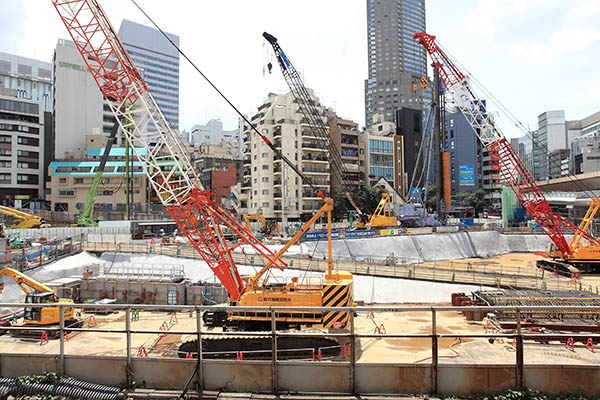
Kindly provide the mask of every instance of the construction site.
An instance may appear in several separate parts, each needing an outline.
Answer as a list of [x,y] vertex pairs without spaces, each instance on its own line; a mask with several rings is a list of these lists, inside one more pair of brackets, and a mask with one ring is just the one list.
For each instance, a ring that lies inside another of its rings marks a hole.
[[[374,210],[362,210],[357,204],[356,174],[346,166],[347,155],[331,141],[343,129],[318,108],[318,101],[274,35],[264,32],[261,39],[275,58],[268,71],[280,69],[303,122],[304,145],[319,156],[300,158],[314,164],[328,162],[327,171],[299,162],[281,149],[282,131],[269,132],[244,116],[212,82],[208,82],[249,127],[249,133],[285,170],[319,208],[300,224],[225,208],[202,183],[191,157],[163,112],[98,0],[50,0],[80,56],[115,119],[91,180],[89,195],[74,226],[51,226],[38,215],[0,206],[3,222],[0,244],[0,399],[36,395],[83,399],[196,398],[252,395],[333,397],[390,396],[472,396],[523,387],[554,395],[577,392],[588,398],[600,397],[600,272],[600,240],[594,237],[600,200],[593,190],[586,191],[585,213],[573,220],[553,209],[526,166],[497,125],[463,67],[438,45],[435,37],[420,31],[411,38],[424,50],[433,67],[434,81],[422,80],[423,92],[433,83],[431,109],[423,126],[432,128],[431,138],[422,137],[407,197],[381,192]],[[527,214],[528,225],[516,231],[502,228],[490,217],[468,222],[442,215],[444,201],[450,205],[448,153],[440,145],[440,119],[446,102],[453,104],[469,123],[504,188]],[[168,220],[100,220],[93,214],[113,144],[122,136],[127,148]],[[434,209],[427,209],[428,178],[421,182],[417,166],[422,169],[421,177],[439,174],[441,186]],[[347,204],[349,221],[335,221],[335,206]],[[316,175],[327,172],[338,189],[336,200],[332,189]],[[208,80],[171,39],[155,24],[174,49]],[[429,171],[431,157],[440,157],[440,171]]]

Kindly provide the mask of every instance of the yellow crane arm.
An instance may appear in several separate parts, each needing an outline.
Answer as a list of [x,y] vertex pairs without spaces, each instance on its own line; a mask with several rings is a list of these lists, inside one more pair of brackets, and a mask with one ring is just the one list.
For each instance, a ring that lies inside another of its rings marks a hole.
[[385,207],[388,202],[390,197],[388,193],[384,192],[380,201],[376,209],[372,215],[370,217],[369,221],[369,225],[372,225],[377,217],[380,216],[389,216],[390,212],[391,211],[387,210],[387,214]]
[[4,214],[8,215],[14,218],[17,222],[12,224],[11,228],[38,228],[41,224],[41,220],[39,217],[4,206],[0,206],[0,212]]
[[585,216],[582,220],[577,230],[570,243],[568,244],[572,251],[579,247],[580,240],[582,239],[585,233],[586,233],[591,222],[600,208],[600,198],[596,197],[595,196],[589,204],[588,210]]
[[38,292],[49,292],[53,293],[55,291],[43,284],[42,284],[20,272],[14,269],[8,267],[0,270],[0,276],[6,275],[13,279],[21,288],[26,294],[31,294],[32,290]]

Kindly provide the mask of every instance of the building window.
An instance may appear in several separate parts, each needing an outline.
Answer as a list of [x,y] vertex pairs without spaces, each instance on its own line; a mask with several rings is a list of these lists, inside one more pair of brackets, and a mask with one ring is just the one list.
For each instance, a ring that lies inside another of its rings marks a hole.
[[262,158],[268,158],[269,156],[269,154],[267,153],[262,153]]
[[269,194],[269,190],[268,189],[264,189],[263,191],[262,189],[262,193],[263,195],[267,195]]
[[59,179],[59,183],[62,184],[66,184],[67,182],[67,178],[65,177],[60,177]]
[[264,170],[268,170],[269,166],[267,165],[263,165],[262,168]]
[[84,183],[84,179],[82,178],[74,178],[74,184],[82,184]]
[[111,190],[105,190],[101,192],[101,195],[104,196],[111,196],[113,195],[113,191]]
[[267,208],[269,207],[269,202],[263,202],[262,205],[262,207]]
[[262,180],[262,182],[268,183],[269,182],[269,178],[267,177],[263,177]]
[[72,190],[63,190],[59,191],[59,196],[66,197],[70,197],[74,196],[74,191]]
[[0,181],[8,181],[9,184],[11,180],[11,174],[9,174],[3,173],[5,174],[0,174]]

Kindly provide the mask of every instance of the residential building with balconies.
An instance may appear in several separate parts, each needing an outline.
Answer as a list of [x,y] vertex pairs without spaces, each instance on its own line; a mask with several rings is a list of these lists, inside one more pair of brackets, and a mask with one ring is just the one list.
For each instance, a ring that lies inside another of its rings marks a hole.
[[[284,220],[305,220],[323,205],[314,188],[328,194],[330,190],[330,174],[328,152],[328,143],[317,137],[299,110],[299,105],[290,91],[286,94],[270,94],[251,119],[252,124],[288,159],[299,168],[306,177],[311,180],[313,187],[307,182],[302,182],[300,177],[251,129],[245,130],[243,134],[244,145],[243,156],[243,178],[239,188],[235,188],[231,191],[238,197],[240,211],[252,214],[260,214],[268,218]],[[317,100],[315,105],[326,125],[328,116],[331,112],[324,108]]]

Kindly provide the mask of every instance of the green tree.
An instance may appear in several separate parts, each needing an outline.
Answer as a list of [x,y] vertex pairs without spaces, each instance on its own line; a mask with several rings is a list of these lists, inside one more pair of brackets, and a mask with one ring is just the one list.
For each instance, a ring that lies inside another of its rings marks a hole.
[[461,202],[466,206],[473,208],[475,216],[477,216],[492,208],[493,204],[493,200],[485,198],[485,191],[482,189],[477,189],[476,191],[464,192],[456,196],[463,201]]
[[[425,206],[427,210],[431,213],[436,212],[437,210],[436,204],[437,200],[436,198],[437,194],[437,185],[433,184],[429,184],[427,187],[427,200]],[[423,195],[423,200],[425,200],[424,196]]]
[[381,199],[384,190],[376,186],[366,185],[362,186],[358,194],[354,199],[356,204],[363,213],[368,214],[372,214],[375,210]]

